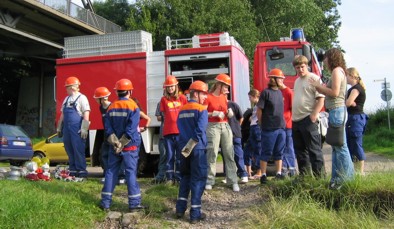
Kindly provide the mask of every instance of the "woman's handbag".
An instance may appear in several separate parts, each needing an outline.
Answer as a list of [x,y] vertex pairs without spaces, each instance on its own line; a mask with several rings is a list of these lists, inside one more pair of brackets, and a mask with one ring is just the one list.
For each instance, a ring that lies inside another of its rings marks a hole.
[[346,108],[345,106],[344,119],[342,125],[338,126],[332,126],[329,122],[328,127],[325,141],[329,144],[333,146],[343,146],[344,144],[344,129],[346,113]]

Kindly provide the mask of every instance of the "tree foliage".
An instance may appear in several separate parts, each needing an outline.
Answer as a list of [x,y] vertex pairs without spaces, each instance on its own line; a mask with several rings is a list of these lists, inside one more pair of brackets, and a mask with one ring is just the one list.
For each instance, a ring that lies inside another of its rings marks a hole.
[[101,1],[97,1],[93,3],[93,6],[95,13],[105,18],[122,27],[122,29],[126,29],[125,23],[126,19],[129,15],[131,10],[129,4],[127,0],[107,0],[103,2]]
[[248,54],[251,55],[255,45],[258,41],[258,29],[255,25],[251,7],[248,1],[240,0],[218,0],[214,1],[206,0],[137,0],[133,7],[132,13],[127,20],[127,26],[128,30],[134,30],[143,29],[153,34],[154,44],[154,49],[161,50],[165,48],[165,37],[169,36],[172,38],[190,38],[194,35],[201,34],[223,32],[229,32],[230,35],[235,37],[238,42],[243,46]]
[[144,30],[152,33],[154,50],[165,50],[166,36],[173,38],[190,38],[194,35],[199,34],[213,33],[226,31],[238,41],[246,51],[248,57],[252,60],[254,48],[258,42],[279,40],[280,37],[289,36],[290,28],[303,28],[307,39],[318,48],[328,49],[334,46],[339,46],[338,33],[341,24],[337,6],[341,4],[341,0],[304,0],[300,1],[286,0],[208,0],[137,0],[129,5],[126,0],[107,0],[103,2],[95,2],[94,6],[97,13],[110,20],[120,25],[127,30]]
[[277,0],[273,1],[269,0],[250,0],[251,3],[256,12],[256,24],[263,33],[262,41],[270,41],[279,40],[280,37],[288,36],[289,32],[291,28],[303,28],[307,40],[311,42],[317,47],[325,49],[338,45],[338,32],[341,25],[339,20],[340,18],[336,7],[341,4],[340,1],[334,0],[304,0],[300,1],[286,0]]

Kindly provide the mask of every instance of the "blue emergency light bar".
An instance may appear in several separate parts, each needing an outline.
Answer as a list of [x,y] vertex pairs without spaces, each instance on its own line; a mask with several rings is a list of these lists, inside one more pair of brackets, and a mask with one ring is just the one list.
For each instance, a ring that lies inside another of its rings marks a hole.
[[303,30],[302,28],[295,28],[290,30],[290,36],[293,41],[306,41]]

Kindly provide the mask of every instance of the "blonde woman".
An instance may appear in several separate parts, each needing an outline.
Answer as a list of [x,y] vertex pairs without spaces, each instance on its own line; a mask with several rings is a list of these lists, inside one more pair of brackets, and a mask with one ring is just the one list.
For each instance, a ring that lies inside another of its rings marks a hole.
[[363,141],[363,136],[367,122],[368,116],[364,113],[363,109],[366,98],[365,92],[366,88],[361,78],[357,69],[352,67],[347,69],[347,83],[352,86],[348,90],[347,96],[346,103],[348,114],[348,118],[346,126],[346,131],[347,143],[351,155],[353,160],[357,160],[358,168],[361,175],[364,175],[364,162],[366,158],[362,145]]

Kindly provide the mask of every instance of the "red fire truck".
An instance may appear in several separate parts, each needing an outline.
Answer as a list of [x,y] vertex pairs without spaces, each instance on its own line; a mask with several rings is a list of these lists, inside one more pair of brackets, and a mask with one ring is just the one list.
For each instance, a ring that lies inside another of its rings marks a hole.
[[[167,36],[166,43],[168,48],[163,51],[152,51],[152,35],[144,30],[108,34],[65,38],[64,58],[57,60],[56,73],[56,104],[57,117],[59,117],[61,105],[66,95],[64,84],[66,78],[70,76],[77,76],[81,83],[81,92],[88,97],[91,108],[89,138],[89,152],[93,166],[98,165],[99,161],[98,155],[103,140],[103,127],[99,107],[93,98],[94,89],[103,85],[111,90],[119,79],[127,78],[132,81],[134,88],[132,97],[138,99],[142,110],[149,115],[152,121],[146,132],[142,132],[142,145],[140,155],[141,166],[152,160],[150,156],[159,154],[158,149],[159,129],[160,125],[155,116],[155,111],[158,103],[163,94],[163,84],[166,75],[170,74],[176,76],[181,90],[185,91],[194,80],[201,80],[211,85],[218,73],[227,73],[232,78],[230,98],[239,104],[242,109],[246,110],[250,105],[247,94],[249,90],[249,62],[242,48],[234,38],[227,33],[197,35],[190,39],[181,39],[173,40]],[[116,99],[116,93],[112,93],[109,99],[112,101]],[[145,126],[145,123],[140,123],[140,126]]]
[[268,42],[262,42],[257,44],[254,55],[254,87],[260,91],[266,88],[269,81],[268,74],[272,68],[277,68],[281,69],[286,77],[284,82],[288,87],[292,88],[297,77],[296,72],[292,64],[295,55],[303,55],[308,58],[309,62],[310,71],[319,76],[323,74],[319,62],[321,58],[321,55],[319,51],[319,60],[314,49],[310,43],[306,41],[303,30],[300,28],[290,30],[290,37],[281,38],[280,41]]

